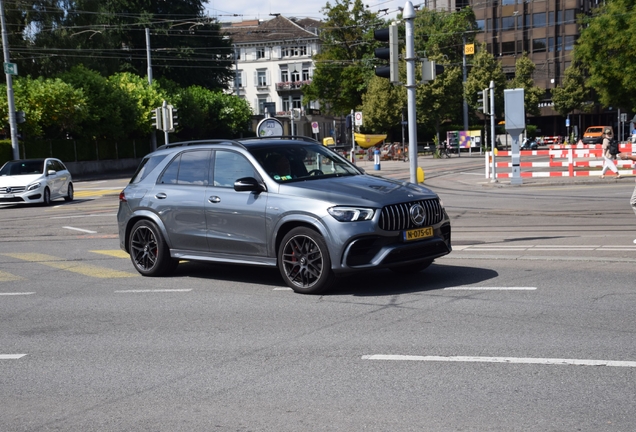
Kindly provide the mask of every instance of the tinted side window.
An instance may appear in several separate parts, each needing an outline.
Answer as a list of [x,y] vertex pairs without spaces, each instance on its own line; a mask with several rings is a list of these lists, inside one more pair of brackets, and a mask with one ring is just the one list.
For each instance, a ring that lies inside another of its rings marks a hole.
[[215,151],[214,168],[214,186],[225,187],[233,187],[236,180],[245,177],[252,177],[257,178],[257,174],[251,163],[242,155],[238,153],[229,151]]
[[148,176],[148,175],[157,165],[163,161],[166,156],[162,155],[163,156],[156,156],[144,158],[137,169],[130,182],[131,183],[137,183],[141,181]]
[[161,177],[158,182],[162,184],[176,184],[179,170],[179,166],[181,159],[181,155],[179,154],[172,160],[168,166],[164,171]]
[[208,185],[209,169],[210,151],[206,150],[204,151],[191,151],[182,153],[178,177],[178,184],[204,185]]

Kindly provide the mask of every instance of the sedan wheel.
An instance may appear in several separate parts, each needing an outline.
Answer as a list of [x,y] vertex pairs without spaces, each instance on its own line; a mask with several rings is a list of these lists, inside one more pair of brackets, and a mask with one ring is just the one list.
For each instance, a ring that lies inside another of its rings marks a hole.
[[44,190],[43,194],[43,198],[42,205],[45,206],[49,206],[51,203],[50,191],[47,186]]
[[141,220],[135,224],[131,231],[129,239],[131,260],[134,266],[139,273],[145,276],[162,276],[171,272],[176,268],[178,261],[171,258],[169,249],[157,226],[153,222],[146,220]]
[[73,201],[74,197],[74,189],[72,183],[69,183],[67,192],[67,196],[64,197],[65,201],[69,202]]
[[283,238],[278,254],[278,263],[280,272],[287,285],[291,287],[295,292],[306,294],[318,294],[323,292],[331,286],[335,280],[327,247],[323,237],[315,231],[308,228],[300,227],[292,230]]

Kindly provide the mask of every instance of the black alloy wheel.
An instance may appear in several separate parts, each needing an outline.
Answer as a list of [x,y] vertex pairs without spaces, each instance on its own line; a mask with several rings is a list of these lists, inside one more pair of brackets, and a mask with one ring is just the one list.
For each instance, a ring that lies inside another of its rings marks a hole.
[[178,260],[172,259],[170,255],[170,251],[160,231],[156,224],[148,220],[141,220],[134,225],[130,233],[129,240],[130,257],[133,265],[139,273],[145,276],[163,276],[173,271],[178,264]]

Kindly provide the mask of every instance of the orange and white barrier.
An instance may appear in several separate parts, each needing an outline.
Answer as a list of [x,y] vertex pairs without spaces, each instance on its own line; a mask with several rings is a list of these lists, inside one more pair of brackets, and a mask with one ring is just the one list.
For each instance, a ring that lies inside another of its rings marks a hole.
[[[602,150],[601,145],[590,145],[586,146],[554,146],[547,150],[519,151],[519,168],[534,169],[531,171],[520,171],[520,177],[578,177],[599,176],[603,165]],[[497,161],[513,155],[510,151],[499,151],[495,157],[496,178],[512,178],[512,171],[506,171],[500,172],[499,169],[512,169],[513,165],[512,161]],[[615,160],[616,165],[621,175],[636,175],[635,163],[631,161]],[[636,153],[636,144],[628,143],[620,143],[619,151],[625,153]],[[490,178],[492,165],[491,152],[486,152],[485,173],[486,178]],[[543,161],[523,161],[523,157],[544,156],[549,160]],[[596,168],[596,170],[583,170],[579,168]],[[542,167],[546,170],[536,170]]]

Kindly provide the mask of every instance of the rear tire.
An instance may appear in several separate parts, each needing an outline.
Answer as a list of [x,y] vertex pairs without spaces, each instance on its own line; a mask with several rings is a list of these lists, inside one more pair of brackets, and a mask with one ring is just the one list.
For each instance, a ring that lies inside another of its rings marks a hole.
[[138,272],[143,275],[153,277],[163,276],[172,272],[178,266],[178,260],[172,259],[170,255],[170,251],[157,225],[151,221],[147,220],[141,220],[134,225],[129,236],[129,243],[130,255],[133,265]]
[[286,284],[298,293],[307,294],[319,294],[325,291],[333,285],[335,277],[331,268],[331,261],[326,243],[319,233],[311,229],[303,227],[293,228],[283,239],[278,252],[278,264],[279,270]]

